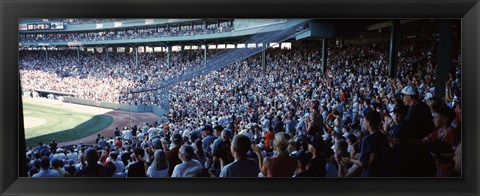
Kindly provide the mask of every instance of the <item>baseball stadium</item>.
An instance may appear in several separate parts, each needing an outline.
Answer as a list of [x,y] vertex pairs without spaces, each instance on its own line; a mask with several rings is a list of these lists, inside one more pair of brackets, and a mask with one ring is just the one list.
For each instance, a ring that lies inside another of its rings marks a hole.
[[461,37],[461,21],[452,19],[261,19],[96,19],[84,18],[24,19],[19,20],[19,67],[25,140],[26,172],[28,177],[112,177],[119,178],[142,177],[148,178],[169,177],[261,177],[461,177],[461,172],[462,82]]

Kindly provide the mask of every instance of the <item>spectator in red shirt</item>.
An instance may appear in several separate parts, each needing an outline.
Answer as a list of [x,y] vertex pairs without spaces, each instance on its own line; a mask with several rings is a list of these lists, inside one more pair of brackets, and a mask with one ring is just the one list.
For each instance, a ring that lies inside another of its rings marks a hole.
[[105,147],[103,151],[102,150],[102,154],[100,158],[100,162],[103,164],[105,163],[107,158],[109,157],[110,153],[110,147]]
[[122,142],[120,137],[116,137],[116,139],[114,145],[115,146],[118,148],[121,148],[122,146]]
[[454,111],[449,108],[446,105],[433,114],[433,121],[436,127],[434,131],[422,140],[430,147],[430,149],[434,156],[437,170],[436,177],[443,177],[454,176],[454,161],[452,160],[453,152],[452,148],[459,144],[459,138],[456,134],[451,124],[455,116]]
[[275,135],[274,131],[272,127],[269,127],[267,132],[266,132],[264,137],[265,139],[265,149],[268,151],[272,150],[272,143],[274,139]]
[[273,142],[274,148],[276,152],[276,156],[262,158],[262,154],[260,150],[257,145],[252,145],[252,148],[257,155],[258,156],[259,164],[262,173],[267,177],[292,177],[297,167],[297,160],[294,158],[289,156],[288,152],[286,151],[289,144],[289,135],[283,132],[275,133],[275,138]]

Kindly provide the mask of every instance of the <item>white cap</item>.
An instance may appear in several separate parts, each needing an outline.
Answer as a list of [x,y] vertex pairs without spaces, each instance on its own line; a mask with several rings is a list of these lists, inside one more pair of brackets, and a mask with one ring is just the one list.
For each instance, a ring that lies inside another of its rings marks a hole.
[[417,94],[417,92],[414,87],[410,86],[407,86],[403,88],[401,92],[402,94],[409,95],[413,95]]

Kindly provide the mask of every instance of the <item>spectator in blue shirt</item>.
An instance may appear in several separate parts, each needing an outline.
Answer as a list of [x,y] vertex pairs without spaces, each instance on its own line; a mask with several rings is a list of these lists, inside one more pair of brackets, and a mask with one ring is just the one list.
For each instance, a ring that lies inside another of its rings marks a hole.
[[202,143],[203,141],[202,149],[203,147],[204,151],[211,153],[212,151],[210,145],[218,138],[213,135],[213,128],[209,125],[205,125],[203,129],[204,133],[205,131],[206,137],[203,139]]
[[37,173],[32,176],[33,177],[35,178],[40,177],[60,177],[58,172],[54,170],[50,170],[50,159],[48,158],[43,158],[41,161],[40,166],[41,164],[41,168],[40,172]]
[[392,168],[390,153],[391,153],[388,137],[380,131],[381,116],[377,111],[371,110],[365,113],[365,119],[363,125],[366,130],[369,131],[370,135],[366,136],[362,139],[360,155],[360,161],[352,160],[353,163],[363,168],[361,176],[364,177],[381,177],[392,176],[390,175]]

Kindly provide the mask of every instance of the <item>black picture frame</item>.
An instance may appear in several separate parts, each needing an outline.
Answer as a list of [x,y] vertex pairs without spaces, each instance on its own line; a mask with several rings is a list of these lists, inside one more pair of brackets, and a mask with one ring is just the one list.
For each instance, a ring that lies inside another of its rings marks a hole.
[[[223,1],[215,0],[166,0],[162,1],[144,0],[113,1],[108,0],[0,0],[0,75],[0,188],[0,194],[5,195],[97,195],[105,194],[126,195],[212,195],[298,195],[360,195],[384,194],[407,195],[480,195],[479,184],[479,113],[478,99],[479,85],[479,43],[480,5],[477,0],[396,0],[392,1],[374,0],[323,0],[284,1],[276,0]],[[18,68],[18,18],[119,18],[129,18],[313,18],[462,18],[463,106],[463,178],[449,178],[445,179],[433,178],[386,178],[286,179],[165,179],[124,179],[78,178],[46,179],[18,178],[19,168],[18,157],[24,153],[20,148],[23,136],[18,130],[23,129],[20,99]]]

